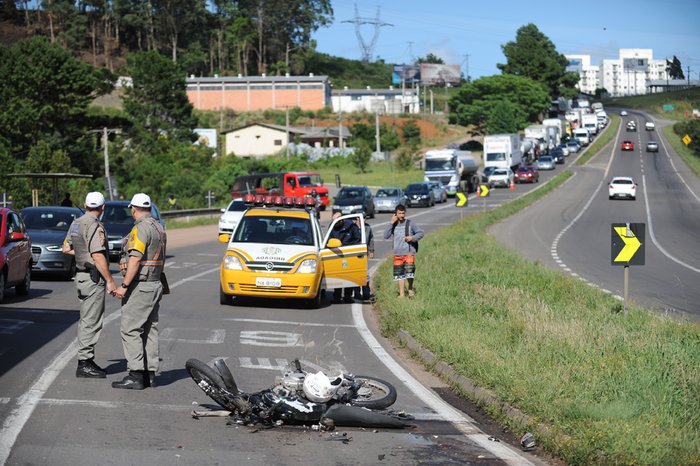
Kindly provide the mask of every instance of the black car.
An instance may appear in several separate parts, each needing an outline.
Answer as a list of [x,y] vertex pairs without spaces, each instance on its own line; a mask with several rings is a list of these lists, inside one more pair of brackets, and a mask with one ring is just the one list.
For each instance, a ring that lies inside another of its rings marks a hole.
[[486,166],[482,171],[481,182],[484,183],[488,183],[489,176],[493,173],[492,172],[498,167],[492,166]]
[[344,214],[358,213],[361,212],[374,219],[375,214],[375,208],[373,196],[370,190],[367,186],[343,186],[334,198],[334,204],[332,208],[333,213],[338,211]]
[[76,207],[50,206],[37,206],[23,208],[19,213],[24,222],[31,240],[32,266],[32,274],[37,272],[55,275],[68,280],[74,276],[76,268],[74,255],[67,255],[62,252],[62,246],[72,222],[83,215],[83,211]]
[[405,193],[408,199],[408,207],[429,207],[434,206],[436,202],[434,196],[434,192],[428,183],[422,182],[424,183],[412,183],[407,186]]
[[[128,235],[134,225],[134,221],[129,207],[130,201],[126,200],[115,200],[111,201],[106,201],[104,211],[100,219],[104,226],[106,231],[109,248],[109,254],[110,258],[118,258],[121,252],[122,238]],[[158,209],[154,203],[151,207],[151,216],[165,227],[165,224]]]
[[565,156],[563,150],[559,148],[554,148],[556,149],[551,150],[549,154],[551,156],[552,156],[556,164],[563,164],[565,161]]

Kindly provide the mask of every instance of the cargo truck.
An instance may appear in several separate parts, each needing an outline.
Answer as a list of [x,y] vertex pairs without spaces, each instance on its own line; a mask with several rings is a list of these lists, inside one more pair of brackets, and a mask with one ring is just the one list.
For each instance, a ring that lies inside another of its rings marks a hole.
[[499,134],[497,135],[488,135],[484,137],[484,167],[510,168],[514,170],[522,163],[521,140],[519,134]]
[[597,134],[598,130],[598,120],[596,115],[592,113],[582,114],[582,123],[581,127],[582,127],[588,130],[590,135],[593,136]]
[[457,192],[463,192],[468,193],[475,192],[479,184],[480,180],[478,173],[479,164],[472,156],[470,151],[464,151],[453,149],[428,150],[425,155],[425,174],[424,179],[426,182],[435,181],[441,181],[446,188],[448,196],[455,196]]

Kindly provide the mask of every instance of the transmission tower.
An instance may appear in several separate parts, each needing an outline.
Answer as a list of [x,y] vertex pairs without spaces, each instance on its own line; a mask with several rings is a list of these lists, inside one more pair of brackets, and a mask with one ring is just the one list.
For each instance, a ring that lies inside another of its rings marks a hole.
[[[358,11],[357,4],[355,4],[355,18],[352,20],[341,21],[344,23],[353,23],[355,26],[355,30],[358,41],[362,51],[362,58],[364,62],[370,62],[379,36],[380,28],[384,26],[394,26],[391,24],[380,21],[380,8],[378,5],[377,10],[376,19],[366,18],[360,17]],[[374,33],[372,39],[369,43],[363,38],[361,31],[361,26],[367,24],[374,26]]]

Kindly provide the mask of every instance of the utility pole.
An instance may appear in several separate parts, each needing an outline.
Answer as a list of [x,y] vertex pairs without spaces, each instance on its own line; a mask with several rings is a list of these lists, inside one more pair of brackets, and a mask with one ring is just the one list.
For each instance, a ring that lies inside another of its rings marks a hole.
[[689,88],[690,86],[690,66],[687,66],[688,85]]
[[286,157],[288,161],[289,159],[289,146],[290,142],[289,121],[289,115],[288,106],[285,106],[285,113],[286,135]]
[[90,130],[89,133],[102,133],[103,143],[104,170],[105,174],[105,184],[108,192],[109,200],[113,200],[113,190],[112,181],[110,175],[109,166],[108,143],[108,134],[111,132],[118,133],[122,130],[117,128],[112,129],[105,127],[101,130]]
[[338,96],[338,103],[339,115],[338,120],[339,118],[338,129],[338,150],[342,149],[343,144],[342,129],[342,95],[339,91]]
[[465,54],[465,80],[466,82],[470,82],[469,71],[469,60],[470,54]]
[[375,115],[376,115],[375,120],[375,124],[376,128],[375,132],[376,146],[376,151],[378,155],[381,151],[380,139],[379,120],[379,112],[377,111]]

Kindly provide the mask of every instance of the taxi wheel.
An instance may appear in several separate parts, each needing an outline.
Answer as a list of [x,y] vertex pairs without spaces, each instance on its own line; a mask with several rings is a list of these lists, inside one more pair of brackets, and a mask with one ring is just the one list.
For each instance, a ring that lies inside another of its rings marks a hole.
[[232,305],[233,303],[233,296],[225,294],[220,288],[220,304],[223,305]]
[[307,308],[312,309],[316,309],[320,308],[322,303],[325,296],[325,290],[319,290],[317,294],[314,298],[307,300],[306,305]]

